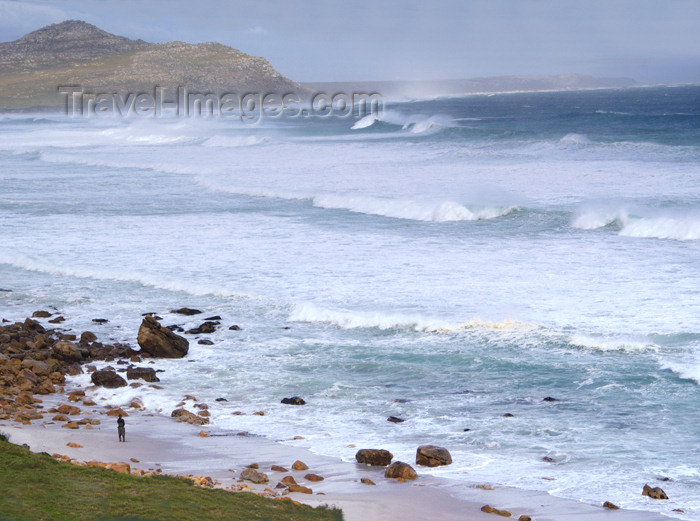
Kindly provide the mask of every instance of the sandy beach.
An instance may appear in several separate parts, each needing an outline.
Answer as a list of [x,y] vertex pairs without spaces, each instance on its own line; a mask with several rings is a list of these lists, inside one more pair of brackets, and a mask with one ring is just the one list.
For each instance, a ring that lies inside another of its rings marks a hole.
[[[495,515],[482,512],[481,507],[488,504],[495,508],[511,512],[514,519],[524,516],[540,521],[608,520],[661,521],[668,517],[641,511],[610,511],[602,507],[556,498],[545,493],[496,487],[490,490],[425,475],[412,482],[400,482],[384,478],[384,469],[351,463],[315,454],[303,448],[294,447],[292,440],[283,443],[257,436],[219,430],[214,426],[196,426],[182,423],[163,415],[128,409],[126,443],[120,443],[117,438],[116,418],[105,415],[108,410],[100,406],[84,406],[80,403],[71,403],[81,408],[80,418],[97,419],[101,422],[90,430],[74,430],[62,428],[59,422],[43,421],[25,425],[9,421],[0,421],[0,432],[6,434],[12,443],[28,445],[32,451],[63,455],[77,461],[125,462],[131,465],[132,473],[161,471],[166,474],[204,476],[211,477],[219,488],[240,487],[239,476],[246,466],[257,463],[260,471],[268,474],[270,482],[266,485],[245,484],[259,494],[267,487],[273,488],[285,475],[292,475],[299,484],[313,489],[313,494],[291,493],[293,499],[311,505],[332,505],[342,508],[346,521],[375,521],[398,520],[425,521],[438,519],[446,521],[498,519]],[[44,410],[69,402],[66,395],[54,394],[42,397]],[[310,469],[302,471],[290,470],[295,460],[303,461]],[[325,480],[311,483],[303,477],[310,472],[319,475]],[[288,473],[271,471],[272,464],[290,469]],[[360,478],[370,478],[376,486],[361,484]],[[66,393],[76,389],[66,385]],[[81,447],[68,447],[69,442]],[[200,436],[205,431],[209,437]]]

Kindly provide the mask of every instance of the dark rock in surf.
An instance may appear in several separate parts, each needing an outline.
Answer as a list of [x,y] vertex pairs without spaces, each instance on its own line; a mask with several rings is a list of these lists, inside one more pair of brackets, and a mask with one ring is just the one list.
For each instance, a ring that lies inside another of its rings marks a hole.
[[207,322],[202,323],[199,327],[191,329],[186,332],[188,334],[207,334],[215,332],[217,323],[209,321],[205,321]]
[[107,388],[115,388],[124,387],[128,385],[124,379],[113,370],[100,370],[92,373],[91,380],[95,385]]
[[32,315],[33,318],[47,318],[52,316],[53,315],[49,312],[44,310],[38,310],[40,311],[35,311]]
[[222,320],[221,316],[217,315],[215,316],[208,317],[203,320],[207,321],[218,321]]
[[187,354],[189,347],[189,342],[184,338],[161,326],[153,317],[149,315],[144,318],[139,329],[137,340],[142,351],[154,357],[173,358],[179,358],[183,357]]
[[203,345],[214,345],[214,342],[210,340],[206,339],[202,339],[198,341],[198,344]]
[[644,484],[642,495],[647,496],[653,499],[662,500],[668,500],[668,497],[664,491],[660,487],[656,487],[652,488],[648,484]]
[[228,329],[234,331],[238,331],[242,329],[237,325],[233,325],[228,328]]
[[102,318],[95,318],[97,319],[92,319],[92,322],[98,324],[105,324],[109,322],[109,320]]
[[549,396],[543,399],[543,401],[548,402],[554,402],[558,401],[557,399]]
[[153,368],[143,367],[129,367],[127,370],[127,379],[130,380],[141,379],[147,382],[157,382],[161,381],[156,377],[156,372]]
[[389,416],[387,419],[388,422],[397,423],[401,423],[405,422],[405,420],[401,418],[393,416]]
[[203,313],[202,312],[202,311],[196,309],[184,307],[179,309],[170,311],[173,313],[189,316],[190,316]]
[[295,397],[285,398],[284,397],[281,401],[282,404],[295,405],[305,405],[306,403],[304,399],[300,397],[296,396]]

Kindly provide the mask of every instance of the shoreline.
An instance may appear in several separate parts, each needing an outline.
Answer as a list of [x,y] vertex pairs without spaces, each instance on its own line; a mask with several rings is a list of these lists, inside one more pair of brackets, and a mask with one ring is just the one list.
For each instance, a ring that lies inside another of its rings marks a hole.
[[[265,489],[273,489],[284,476],[292,475],[300,485],[312,488],[313,494],[291,493],[286,497],[311,506],[330,505],[342,509],[345,521],[380,521],[390,519],[410,519],[414,521],[426,521],[438,518],[445,521],[498,519],[480,510],[485,505],[511,512],[513,520],[526,515],[537,521],[573,521],[579,519],[602,521],[612,518],[627,521],[662,521],[671,519],[663,515],[645,511],[627,510],[610,511],[602,507],[554,497],[544,492],[495,487],[491,490],[440,477],[420,476],[420,467],[415,465],[420,477],[412,482],[400,482],[384,478],[384,468],[344,462],[338,458],[318,455],[305,448],[297,448],[254,435],[242,436],[213,427],[189,425],[160,414],[128,410],[126,443],[117,442],[116,417],[106,416],[106,411],[97,406],[84,408],[80,417],[97,417],[102,421],[91,430],[64,429],[56,422],[46,422],[24,425],[0,420],[0,432],[7,435],[11,443],[28,445],[32,451],[66,456],[77,461],[98,461],[108,463],[130,463],[132,474],[139,470],[175,475],[203,476],[211,478],[219,488],[248,491],[272,497]],[[257,463],[260,471],[269,476],[269,484],[256,485],[248,481],[239,482],[240,473],[253,463]],[[58,393],[44,399],[45,408],[68,402],[66,396]],[[298,471],[290,469],[295,460],[303,461],[310,469]],[[303,477],[311,472],[325,478],[320,482],[311,482]],[[290,472],[276,472],[269,469],[273,465],[285,466]],[[376,486],[361,484],[360,478],[370,478]],[[66,443],[77,443],[79,448],[68,447]],[[200,437],[202,431],[208,432],[209,437]],[[456,497],[457,492],[469,498]]]
[[[487,504],[497,509],[510,511],[515,519],[526,515],[536,520],[606,520],[611,514],[622,520],[661,521],[671,519],[662,514],[638,510],[620,510],[613,512],[602,507],[555,497],[545,492],[476,484],[421,474],[421,467],[407,461],[420,474],[416,481],[399,482],[384,477],[384,467],[372,467],[316,454],[305,448],[300,448],[264,437],[223,430],[214,425],[190,425],[161,414],[126,406],[127,442],[123,444],[117,441],[116,418],[106,414],[110,407],[95,402],[107,399],[98,395],[110,390],[95,386],[81,387],[69,378],[56,393],[42,394],[36,410],[52,412],[61,404],[79,406],[76,418],[97,419],[99,423],[74,430],[65,428],[48,416],[39,421],[21,423],[13,420],[0,420],[0,432],[7,434],[12,443],[29,445],[32,451],[61,455],[80,462],[130,463],[133,472],[161,472],[166,474],[210,477],[219,489],[247,490],[271,497],[280,497],[282,489],[273,488],[285,475],[292,475],[299,484],[312,489],[314,494],[291,492],[288,497],[311,506],[332,505],[343,510],[346,521],[398,519],[433,520],[438,515],[441,520],[474,519],[493,519],[493,514],[482,513],[481,508]],[[238,481],[241,472],[254,462],[269,478],[269,483],[261,485]],[[116,345],[125,355],[104,362],[123,366],[128,361],[129,346]],[[302,460],[310,470],[293,471],[290,466],[296,460]],[[322,476],[324,481],[312,482],[304,477],[310,473]],[[70,393],[83,390],[87,396],[68,399]],[[291,470],[285,473],[270,470],[274,464]],[[58,337],[74,332],[56,329]],[[374,486],[361,483],[362,478],[372,479]],[[75,443],[81,447],[68,447],[66,443]],[[187,401],[189,410],[197,410]]]

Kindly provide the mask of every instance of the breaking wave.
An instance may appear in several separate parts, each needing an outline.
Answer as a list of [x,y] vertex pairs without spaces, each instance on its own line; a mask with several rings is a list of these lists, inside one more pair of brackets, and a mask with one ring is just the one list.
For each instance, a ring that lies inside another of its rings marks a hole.
[[448,116],[441,115],[407,114],[396,111],[387,110],[381,115],[371,114],[364,117],[359,120],[352,126],[352,130],[356,130],[365,129],[381,123],[387,124],[399,127],[403,130],[413,134],[424,134],[446,128],[458,126],[456,122]]
[[700,211],[673,212],[669,211],[645,216],[632,214],[624,209],[607,210],[595,209],[581,212],[574,217],[571,224],[575,228],[586,230],[595,230],[610,227],[618,230],[619,235],[629,237],[667,239],[682,241],[700,240]]
[[288,317],[289,322],[326,323],[345,329],[372,328],[382,330],[391,330],[400,329],[418,332],[435,333],[449,333],[464,330],[511,330],[528,331],[538,329],[536,325],[510,320],[491,322],[476,318],[464,323],[450,323],[446,321],[434,318],[428,318],[417,315],[390,314],[379,312],[361,312],[341,311],[326,309],[310,303],[299,303],[294,306]]
[[503,216],[515,211],[517,207],[501,207],[469,208],[456,202],[450,201],[432,203],[398,199],[387,199],[363,196],[352,196],[322,195],[313,197],[313,206],[329,209],[343,209],[353,212],[388,217],[421,221],[439,222],[460,221],[470,221],[495,218]]

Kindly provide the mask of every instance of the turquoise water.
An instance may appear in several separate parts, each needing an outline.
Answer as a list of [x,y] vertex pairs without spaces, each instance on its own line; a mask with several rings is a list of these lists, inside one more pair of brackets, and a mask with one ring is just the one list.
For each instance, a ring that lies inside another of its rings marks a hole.
[[[191,343],[190,361],[161,361],[163,392],[132,390],[104,396],[121,404],[137,393],[151,410],[170,411],[186,392],[211,403],[214,421],[222,427],[250,431],[281,440],[303,434],[302,446],[351,460],[355,451],[347,444],[381,446],[410,462],[417,444],[436,443],[450,448],[455,465],[429,472],[471,483],[511,485],[595,503],[610,500],[624,507],[660,511],[682,519],[700,518],[700,458],[695,448],[700,437],[700,87],[679,87],[609,91],[476,96],[389,104],[383,118],[270,121],[254,128],[219,120],[107,120],[18,115],[0,118],[0,289],[0,315],[13,320],[53,305],[67,317],[66,326],[134,344],[142,312],[159,311],[167,324],[197,325],[200,321],[166,313],[185,304],[223,317],[225,326],[211,336],[213,347]],[[644,482],[662,486],[672,501],[654,502],[639,495]],[[300,394],[309,404],[299,408],[281,406],[280,398]],[[266,410],[266,416],[231,416],[236,411]],[[111,321],[98,329],[90,320],[99,316]],[[389,414],[407,419],[400,425],[385,421]]]

